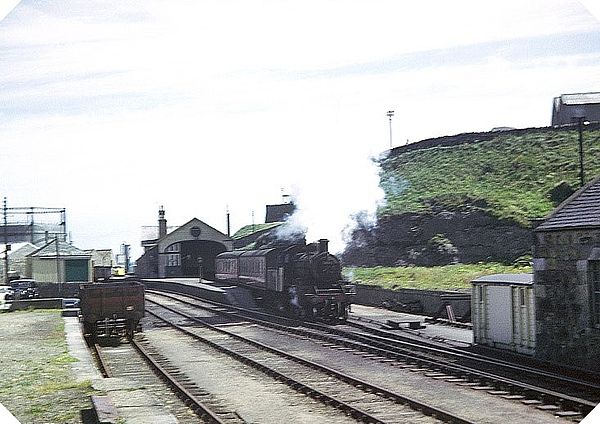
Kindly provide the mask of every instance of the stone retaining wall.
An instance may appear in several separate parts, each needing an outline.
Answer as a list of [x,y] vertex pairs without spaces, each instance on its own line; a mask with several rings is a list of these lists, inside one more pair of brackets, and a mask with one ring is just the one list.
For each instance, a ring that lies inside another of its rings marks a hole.
[[[433,316],[442,308],[445,302],[450,303],[457,318],[462,317],[466,315],[467,321],[470,321],[470,292],[421,290],[415,289],[405,289],[391,290],[369,285],[357,284],[357,294],[355,298],[354,303],[370,306],[394,308],[395,307],[405,312],[417,313],[428,316]],[[420,305],[420,311],[417,310]]]

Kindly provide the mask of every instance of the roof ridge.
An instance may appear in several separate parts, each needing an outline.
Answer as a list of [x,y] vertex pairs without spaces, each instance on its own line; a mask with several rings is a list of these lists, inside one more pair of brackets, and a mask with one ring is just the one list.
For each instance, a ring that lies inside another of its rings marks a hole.
[[[570,221],[568,227],[591,226],[600,226],[600,176],[597,176],[570,196],[556,207],[535,230],[540,230],[561,228],[565,227],[565,221]],[[587,211],[576,211],[586,208],[591,199],[591,205],[597,206],[597,210]],[[590,218],[581,221],[582,215]]]

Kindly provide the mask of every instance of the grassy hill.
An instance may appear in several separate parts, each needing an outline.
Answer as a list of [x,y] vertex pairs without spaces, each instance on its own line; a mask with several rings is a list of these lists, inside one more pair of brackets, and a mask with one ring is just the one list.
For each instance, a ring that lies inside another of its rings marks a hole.
[[[380,160],[380,184],[385,193],[385,205],[379,208],[376,225],[359,221],[342,257],[346,266],[389,266],[406,265],[429,266],[462,263],[496,263],[510,264],[531,254],[531,221],[543,218],[557,205],[579,187],[579,153],[578,132],[576,128],[533,128],[498,132],[474,133],[430,139],[393,149],[388,156]],[[583,136],[586,182],[600,174],[600,124],[585,127]]]
[[[526,227],[532,218],[542,218],[554,208],[550,193],[563,182],[575,189],[579,187],[578,133],[576,129],[560,129],[547,128],[466,135],[456,138],[454,146],[450,137],[440,139],[437,147],[434,139],[394,150],[388,158],[381,160],[380,184],[385,193],[386,205],[379,210],[379,216],[391,216],[409,212],[425,213],[436,206],[454,210],[473,208],[484,210],[500,219],[509,218]],[[585,171],[587,181],[600,173],[600,127],[584,128],[584,149]]]

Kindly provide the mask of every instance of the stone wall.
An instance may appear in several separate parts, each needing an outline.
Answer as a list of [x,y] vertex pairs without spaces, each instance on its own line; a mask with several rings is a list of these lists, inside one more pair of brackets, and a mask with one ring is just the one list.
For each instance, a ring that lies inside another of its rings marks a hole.
[[536,354],[538,358],[593,370],[600,371],[600,329],[593,328],[591,320],[591,290],[588,277],[589,259],[600,252],[600,230],[595,230],[541,231],[536,233],[534,249],[534,274],[536,305]]
[[397,216],[381,217],[374,227],[360,226],[353,232],[351,240],[342,256],[343,264],[359,266],[391,266],[412,264],[426,266],[431,266],[455,263],[500,262],[511,263],[521,256],[531,254],[532,237],[531,228],[525,228],[511,220],[500,220],[481,210],[449,211],[445,209],[425,214],[405,214]]
[[450,303],[454,311],[456,317],[466,317],[470,322],[470,291],[459,292],[453,291],[438,291],[428,290],[406,289],[391,290],[369,285],[357,284],[357,293],[353,302],[359,304],[378,307],[384,306],[388,307],[392,306],[401,309],[405,305],[405,312],[410,312],[430,316],[435,315],[446,302]]
[[51,282],[38,282],[38,289],[40,298],[74,298],[79,296],[79,288],[80,282],[55,283]]

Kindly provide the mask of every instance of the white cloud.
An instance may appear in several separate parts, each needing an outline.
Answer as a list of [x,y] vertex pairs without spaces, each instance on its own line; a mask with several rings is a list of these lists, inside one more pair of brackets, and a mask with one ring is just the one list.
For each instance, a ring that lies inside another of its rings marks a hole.
[[394,108],[394,144],[464,131],[487,130],[494,126],[535,126],[549,123],[551,97],[564,92],[594,90],[600,71],[598,45],[571,52],[543,44],[597,31],[598,22],[575,1],[502,2],[493,4],[462,0],[457,2],[335,1],[144,2],[120,1],[94,2],[80,0],[60,3],[22,2],[0,25],[0,100],[5,107],[0,113],[1,169],[0,192],[14,205],[65,206],[75,242],[83,247],[116,247],[125,240],[137,248],[141,226],[155,223],[158,206],[164,204],[170,224],[181,224],[195,216],[224,231],[226,203],[231,207],[233,230],[250,222],[251,210],[261,222],[265,204],[279,201],[280,188],[297,190],[303,217],[309,224],[309,237],[337,240],[350,212],[373,208],[380,194],[370,157],[390,147],[386,111]]

